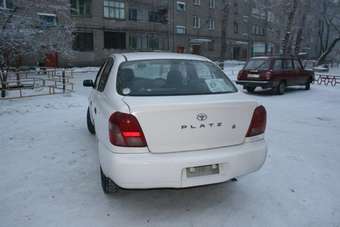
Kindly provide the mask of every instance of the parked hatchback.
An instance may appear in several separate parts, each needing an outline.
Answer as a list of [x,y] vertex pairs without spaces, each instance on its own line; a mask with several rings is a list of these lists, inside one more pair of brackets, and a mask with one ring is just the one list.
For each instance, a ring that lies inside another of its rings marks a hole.
[[88,86],[93,88],[89,98],[89,106],[87,114],[87,122],[89,131],[97,136],[102,187],[105,193],[114,192],[120,187],[127,188],[181,188],[222,182],[256,171],[261,167],[265,160],[267,150],[264,135],[266,124],[266,112],[265,108],[252,99],[237,91],[237,89],[219,67],[206,58],[192,55],[164,53],[129,53],[125,54],[115,54],[108,58],[99,71],[95,81],[89,80],[84,81],[84,86]]
[[306,90],[310,90],[310,85],[314,79],[314,75],[313,71],[309,71],[304,69],[299,59],[295,57],[287,57],[279,56],[277,57],[258,57],[252,58],[248,61],[243,69],[239,72],[238,77],[236,83],[242,85],[249,93],[254,92],[257,87],[266,88],[271,88],[274,94],[283,94],[288,86],[304,86]]

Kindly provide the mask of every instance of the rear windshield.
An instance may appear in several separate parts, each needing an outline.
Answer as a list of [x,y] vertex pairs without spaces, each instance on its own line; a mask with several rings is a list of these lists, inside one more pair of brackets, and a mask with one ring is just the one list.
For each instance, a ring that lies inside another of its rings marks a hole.
[[268,70],[270,67],[270,60],[268,59],[253,59],[249,61],[246,65],[244,69],[247,70]]
[[160,96],[187,95],[214,94],[237,92],[237,89],[233,84],[219,68],[210,62],[187,60],[142,60],[140,61],[136,61],[123,63],[120,65],[117,77],[117,90],[119,94],[126,96]]

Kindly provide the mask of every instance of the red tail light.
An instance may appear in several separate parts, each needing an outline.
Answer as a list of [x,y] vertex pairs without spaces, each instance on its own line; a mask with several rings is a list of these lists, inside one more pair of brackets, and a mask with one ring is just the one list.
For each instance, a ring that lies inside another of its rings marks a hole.
[[266,118],[267,116],[265,108],[262,106],[260,106],[255,109],[246,137],[251,137],[259,135],[264,133],[265,132],[266,124]]
[[136,117],[130,114],[116,112],[111,115],[109,122],[109,135],[110,141],[113,145],[117,146],[126,147],[146,147],[146,141],[142,130],[140,126]]

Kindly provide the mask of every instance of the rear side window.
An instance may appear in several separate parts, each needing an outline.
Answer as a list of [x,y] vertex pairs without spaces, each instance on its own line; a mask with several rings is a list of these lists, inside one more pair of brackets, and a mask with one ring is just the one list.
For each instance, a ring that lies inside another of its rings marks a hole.
[[268,59],[253,59],[249,61],[246,65],[244,69],[247,70],[268,70],[270,67],[270,63],[272,62]]
[[233,84],[217,66],[210,62],[190,60],[181,60],[173,59],[171,60],[145,60],[122,63],[119,68],[117,79],[117,90],[119,94],[126,96],[161,96],[184,95],[192,95],[211,94],[236,92],[237,90]]
[[112,58],[108,58],[102,70],[102,72],[100,76],[97,88],[97,90],[101,92],[104,91],[105,87],[109,77],[110,72],[114,62]]
[[283,60],[283,69],[286,71],[293,70],[294,69],[293,64],[291,59],[286,59],[288,60]]
[[94,84],[95,82],[95,88],[97,89],[98,88],[98,84],[104,68],[105,68],[105,66],[106,62],[104,62],[102,66],[100,68],[96,76],[95,80]]
[[282,60],[275,60],[273,67],[273,70],[281,71],[282,69]]
[[300,62],[298,60],[294,60],[294,66],[296,70],[301,70],[302,68]]

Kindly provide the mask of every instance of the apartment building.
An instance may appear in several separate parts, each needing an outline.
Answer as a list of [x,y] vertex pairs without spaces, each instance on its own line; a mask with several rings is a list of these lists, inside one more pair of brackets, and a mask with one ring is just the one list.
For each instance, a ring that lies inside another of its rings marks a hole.
[[229,12],[227,40],[227,57],[230,59],[243,60],[255,56],[272,55],[279,52],[279,44],[278,42],[279,38],[275,32],[274,28],[275,26],[275,18],[273,13],[267,8],[269,7],[263,4],[267,1],[239,0],[229,1]]
[[74,64],[85,64],[83,65],[99,64],[107,56],[112,53],[126,51],[169,50],[169,1],[167,0],[145,0],[141,1],[135,0],[124,1],[120,0],[71,0],[71,10],[75,28],[73,46],[75,53],[72,60]]
[[264,55],[268,50],[268,45],[265,36],[265,27],[267,15],[263,15],[261,11],[254,6],[254,1],[248,0],[170,0],[101,0],[97,1],[85,0],[71,0],[72,14],[76,30],[73,48],[77,53],[73,61],[77,64],[87,64],[100,62],[110,53],[125,51],[141,51],[156,50],[198,54],[206,56],[212,59],[217,59],[221,56],[222,41],[221,37],[222,27],[222,19],[226,4],[228,4],[228,24],[224,25],[227,33],[226,42],[227,49],[225,56],[231,59],[246,59],[251,56]]
[[192,53],[206,56],[212,59],[217,59],[220,55],[221,41],[221,30],[222,28],[221,19],[225,2],[221,0],[180,0],[178,1],[173,1],[174,3],[170,11],[173,15],[170,15],[171,37],[171,50],[182,53]]
[[[73,39],[71,47],[72,55],[65,56],[63,51],[58,53],[59,62],[63,65],[100,65],[108,55],[116,52],[149,51],[165,51],[200,54],[212,59],[220,59],[222,51],[224,57],[229,59],[244,60],[252,56],[257,56],[276,52],[271,38],[275,36],[270,35],[269,30],[273,15],[265,10],[264,6],[253,0],[55,0],[52,4],[42,0],[30,0],[30,7],[21,7],[29,4],[22,0],[0,0],[0,8],[15,8],[15,4],[23,1],[18,8],[30,11],[52,25],[58,26],[65,16],[70,17],[73,24]],[[227,19],[224,25],[222,20],[227,14]],[[222,31],[226,31],[226,36],[222,39]],[[14,13],[21,12],[17,9]],[[65,14],[65,6],[68,10]],[[221,50],[224,45],[225,49]]]
[[73,48],[76,52],[73,62],[77,64],[87,64],[100,62],[110,53],[125,51],[168,51],[186,53],[192,53],[204,55],[210,58],[215,59],[219,57],[221,41],[221,23],[219,19],[222,13],[224,0],[198,0],[194,1],[190,0],[131,0],[127,1],[117,0],[101,0],[97,1],[85,0],[71,0],[73,20],[76,28],[74,43]]

